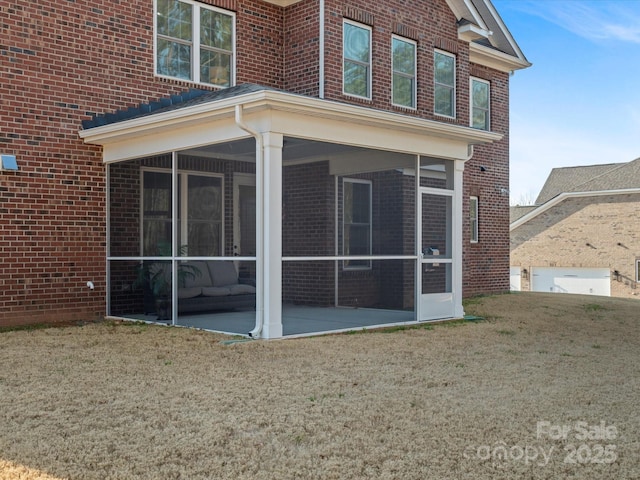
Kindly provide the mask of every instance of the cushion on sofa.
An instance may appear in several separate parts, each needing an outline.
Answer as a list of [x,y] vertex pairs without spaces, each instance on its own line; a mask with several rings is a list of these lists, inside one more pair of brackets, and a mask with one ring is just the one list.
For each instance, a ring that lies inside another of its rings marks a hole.
[[232,295],[230,289],[226,287],[202,287],[202,295],[210,297],[219,297]]
[[235,285],[231,285],[228,287],[232,295],[249,294],[255,294],[256,292],[256,288],[250,285],[242,284],[239,284]]
[[179,288],[178,291],[178,299],[187,299],[196,297],[202,294],[202,287],[188,287],[184,288]]
[[221,287],[230,285],[234,285],[238,283],[238,275],[234,263],[230,261],[214,261],[208,263],[213,279],[213,287]]
[[212,281],[209,270],[207,267],[207,262],[203,261],[193,261],[182,264],[187,268],[183,268],[184,273],[184,287],[188,288],[193,287],[208,287],[212,286]]

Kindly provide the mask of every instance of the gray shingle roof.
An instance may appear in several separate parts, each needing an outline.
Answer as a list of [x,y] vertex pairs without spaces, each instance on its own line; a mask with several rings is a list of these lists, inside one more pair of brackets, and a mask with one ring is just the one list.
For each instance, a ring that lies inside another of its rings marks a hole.
[[623,189],[640,188],[640,158],[639,158],[628,163],[619,165],[574,187],[571,191],[575,192],[590,191],[623,190]]
[[560,194],[566,192],[582,191],[575,188],[610,171],[626,164],[619,163],[617,164],[608,164],[584,166],[553,168],[536,200],[536,205],[540,205],[545,203]]
[[104,114],[97,114],[90,120],[86,120],[82,122],[84,130],[96,127],[116,123],[123,121],[183,108],[233,97],[254,92],[268,90],[278,91],[277,89],[260,85],[247,83],[223,89],[211,91],[206,90],[194,89],[167,97],[140,104],[134,107]]
[[536,209],[538,207],[535,205],[527,206],[523,206],[517,205],[519,206],[510,206],[510,223],[512,223],[530,212]]

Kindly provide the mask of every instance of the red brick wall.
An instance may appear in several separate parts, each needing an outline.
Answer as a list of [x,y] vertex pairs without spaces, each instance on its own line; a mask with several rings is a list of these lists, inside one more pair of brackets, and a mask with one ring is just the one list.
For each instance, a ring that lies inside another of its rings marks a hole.
[[[99,148],[83,144],[78,135],[82,120],[95,113],[111,112],[191,88],[191,83],[157,78],[153,76],[153,2],[149,0],[118,2],[107,0],[48,1],[28,2],[13,0],[0,3],[0,69],[3,73],[0,95],[0,153],[16,154],[20,169],[17,173],[0,172],[0,325],[97,318],[105,313],[106,263],[106,178]],[[263,2],[246,0],[206,0],[207,3],[236,11],[238,35],[237,83],[254,82],[276,87],[283,86],[282,29],[285,10]],[[90,279],[97,287],[92,291],[85,285]]]
[[284,89],[301,94],[318,97],[320,76],[319,71],[320,45],[319,4],[318,0],[304,0],[287,8],[285,18],[284,58],[286,59],[284,69]]
[[[508,291],[510,287],[509,282],[509,159],[508,144],[509,111],[508,74],[472,65],[471,75],[491,82],[491,130],[505,135],[502,140],[494,144],[475,147],[472,159],[465,164],[463,204],[464,219],[463,226],[463,295],[467,296]],[[469,196],[477,196],[479,200],[479,242],[474,244],[470,243]],[[486,167],[486,171],[482,172],[480,166]]]

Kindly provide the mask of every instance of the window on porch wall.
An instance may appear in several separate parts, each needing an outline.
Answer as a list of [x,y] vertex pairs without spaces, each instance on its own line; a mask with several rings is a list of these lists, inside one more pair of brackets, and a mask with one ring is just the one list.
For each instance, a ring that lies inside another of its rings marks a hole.
[[[346,177],[343,181],[343,254],[351,256],[362,256],[371,255],[372,217],[371,209],[372,203],[372,182],[368,180],[358,180]],[[371,269],[371,262],[367,260],[344,260],[344,269]]]
[[[182,256],[217,256],[222,254],[222,180],[218,177],[193,173],[178,173],[178,235],[179,243],[178,254]],[[171,246],[172,210],[172,172],[143,171],[143,250],[142,255],[153,255],[168,256],[172,254]]]
[[[414,209],[415,199],[415,177],[405,175],[400,167],[411,164],[412,159],[404,157],[399,162],[398,155],[389,154],[388,166],[375,172],[358,173],[359,166],[368,159],[366,152],[361,159],[340,158],[335,160],[335,165],[354,172],[346,175],[333,175],[330,161],[283,166],[283,255],[286,259],[283,264],[283,303],[322,306],[364,307],[385,309],[414,310],[415,261],[400,259],[378,259],[374,257],[412,255],[415,251]],[[315,257],[341,257],[335,260],[295,260],[295,257]],[[343,256],[373,256],[369,259],[347,258]]]

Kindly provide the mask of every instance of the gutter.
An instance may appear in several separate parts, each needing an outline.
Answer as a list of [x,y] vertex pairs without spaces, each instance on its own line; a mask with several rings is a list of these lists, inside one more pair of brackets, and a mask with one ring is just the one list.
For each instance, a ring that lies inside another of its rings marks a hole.
[[640,188],[632,188],[628,189],[609,190],[595,191],[573,192],[564,192],[560,194],[511,223],[509,230],[512,231],[558,204],[567,199],[594,196],[620,195],[629,194],[640,194]]
[[[256,198],[263,198],[263,191],[262,182],[264,181],[263,166],[264,165],[263,156],[264,151],[262,134],[248,126],[244,121],[243,116],[243,104],[235,105],[235,121],[238,127],[248,133],[256,139],[256,178],[262,181],[256,183]],[[256,305],[256,324],[253,330],[248,333],[249,337],[254,338],[260,338],[264,322],[264,303],[261,299]],[[259,247],[256,251],[261,252],[264,226],[264,216],[261,214],[256,217],[257,244]],[[264,277],[263,255],[256,256],[256,273],[262,280],[259,285],[262,291],[259,295],[263,295],[264,289]]]
[[325,99],[325,0],[320,0],[320,4],[319,8],[320,12],[319,25],[319,92],[319,99]]

